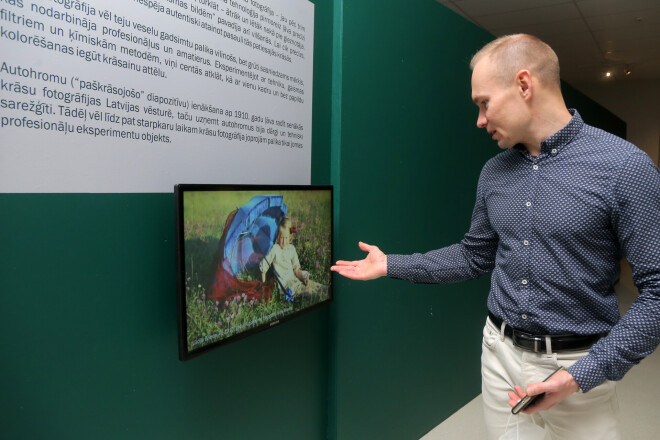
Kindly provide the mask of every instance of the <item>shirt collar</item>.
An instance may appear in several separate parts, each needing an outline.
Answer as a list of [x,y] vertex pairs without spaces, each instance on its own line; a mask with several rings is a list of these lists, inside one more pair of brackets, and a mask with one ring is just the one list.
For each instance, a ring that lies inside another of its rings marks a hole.
[[[580,132],[584,125],[584,122],[579,113],[576,109],[567,109],[573,117],[566,126],[541,142],[541,152],[555,155],[559,153],[562,149],[564,147],[571,142],[574,137]],[[528,152],[527,151],[523,144],[518,144],[513,147],[523,154]]]
[[541,151],[548,153],[557,154],[561,152],[562,148],[569,144],[573,139],[582,129],[585,124],[577,110],[573,109],[569,109],[569,111],[573,117],[572,118],[567,125],[557,132],[541,142]]

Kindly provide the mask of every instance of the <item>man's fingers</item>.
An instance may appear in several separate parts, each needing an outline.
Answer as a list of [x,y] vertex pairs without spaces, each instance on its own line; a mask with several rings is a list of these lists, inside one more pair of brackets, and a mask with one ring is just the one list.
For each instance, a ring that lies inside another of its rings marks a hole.
[[342,274],[342,272],[346,273],[355,271],[355,267],[351,265],[345,265],[347,266],[339,265],[334,265],[336,266],[331,266],[331,271],[334,271],[338,273]]
[[361,261],[350,261],[338,260],[340,261],[336,261],[335,266],[332,267],[342,266],[346,266],[355,267]]
[[515,391],[509,391],[508,395],[510,399],[508,404],[512,407],[514,407],[520,400],[526,396],[521,386],[516,385],[514,388]]
[[558,387],[550,380],[533,384],[532,384],[527,387],[526,392],[529,395],[537,395],[543,393],[556,392]]
[[[361,264],[367,260],[356,260],[352,261],[342,260],[337,260],[334,266],[331,267],[331,270],[336,270],[337,267],[342,266],[355,267]],[[363,250],[367,252],[371,252],[373,250],[378,250],[377,246],[372,246],[362,242],[359,242],[359,247]]]
[[338,265],[331,266],[330,270],[339,273],[340,275],[344,275],[347,273],[356,273],[361,272],[361,270],[357,265],[353,264],[342,264],[344,265],[336,264]]
[[526,408],[522,413],[529,414],[533,414],[538,412],[547,410],[554,406],[560,400],[554,401],[547,395],[546,395],[536,400],[532,405],[531,405]]
[[386,257],[376,246],[372,246],[359,241],[359,245],[362,250],[369,252],[369,254],[364,260],[352,261],[339,260],[331,268],[331,270],[341,275],[352,279],[365,281],[375,279],[386,275]]
[[[546,394],[523,411],[526,414],[532,414],[549,409],[567,397],[579,390],[579,386],[571,374],[567,370],[555,372],[547,381],[530,384],[526,389],[527,395],[534,396],[544,393]],[[515,392],[509,392],[509,405],[514,406],[513,402],[516,394],[522,398],[525,394],[520,386],[515,385]]]
[[344,277],[355,280],[363,280],[364,276],[358,272],[354,270],[350,269],[339,269],[335,270],[335,272]]

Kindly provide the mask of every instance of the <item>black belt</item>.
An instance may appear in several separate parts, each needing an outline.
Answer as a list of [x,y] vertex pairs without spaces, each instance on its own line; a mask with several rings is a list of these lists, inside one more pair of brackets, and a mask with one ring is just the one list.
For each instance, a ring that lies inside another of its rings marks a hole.
[[[551,343],[552,352],[565,351],[576,351],[588,349],[601,338],[607,335],[607,332],[602,334],[588,335],[549,335]],[[511,338],[515,346],[533,352],[546,352],[546,335],[533,335],[516,329],[505,323],[504,335]],[[502,327],[503,320],[489,312],[489,317],[493,324],[499,328]]]

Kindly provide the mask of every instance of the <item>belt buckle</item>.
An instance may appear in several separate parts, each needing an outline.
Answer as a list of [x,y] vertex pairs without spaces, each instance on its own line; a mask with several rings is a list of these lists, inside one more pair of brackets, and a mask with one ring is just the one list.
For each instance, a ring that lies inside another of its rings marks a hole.
[[[522,349],[534,352],[535,353],[539,353],[541,350],[539,346],[539,342],[545,342],[538,338],[531,335],[520,338],[524,334],[521,332],[513,330],[512,335],[512,341],[515,346]],[[519,341],[524,340],[528,342],[533,342],[533,346],[527,344],[523,344]]]

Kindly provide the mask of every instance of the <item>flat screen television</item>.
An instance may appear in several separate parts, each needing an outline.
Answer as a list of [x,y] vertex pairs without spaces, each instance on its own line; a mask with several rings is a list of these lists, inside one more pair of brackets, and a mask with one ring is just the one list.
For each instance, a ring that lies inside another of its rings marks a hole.
[[217,347],[243,338],[330,303],[333,299],[331,268],[333,260],[333,191],[331,186],[255,185],[219,185],[179,184],[174,187],[176,219],[177,279],[179,346],[179,358],[184,361]]

